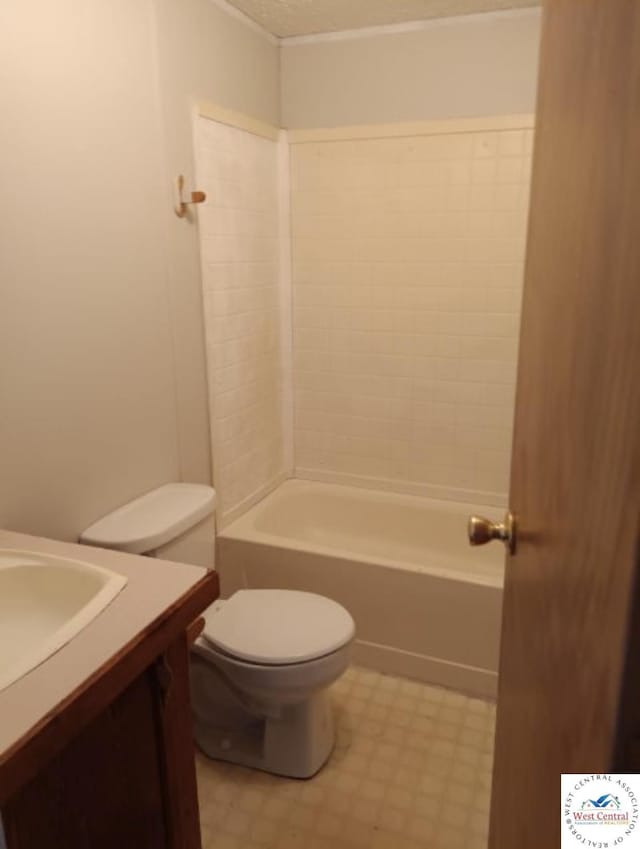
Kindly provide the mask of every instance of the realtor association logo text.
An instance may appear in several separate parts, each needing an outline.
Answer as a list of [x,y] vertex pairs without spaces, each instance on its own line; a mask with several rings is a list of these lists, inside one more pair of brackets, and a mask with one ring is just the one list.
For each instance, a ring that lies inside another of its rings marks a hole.
[[603,823],[608,823],[622,824],[629,821],[629,813],[606,813],[601,811],[593,812],[573,811],[573,818],[575,822],[586,823],[594,822]]
[[584,774],[580,775],[563,775],[563,847],[578,844],[606,849],[630,844],[638,835],[639,804],[636,789],[638,782],[638,775]]

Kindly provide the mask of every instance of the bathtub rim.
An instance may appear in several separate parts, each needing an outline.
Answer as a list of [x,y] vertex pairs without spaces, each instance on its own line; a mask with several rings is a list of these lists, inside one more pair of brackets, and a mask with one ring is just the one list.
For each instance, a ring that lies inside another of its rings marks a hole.
[[[442,566],[434,565],[417,565],[412,561],[400,558],[393,559],[340,547],[333,547],[291,537],[264,532],[255,528],[254,520],[266,507],[268,501],[276,499],[281,489],[327,488],[352,491],[359,495],[366,494],[370,499],[378,496],[391,497],[397,502],[426,505],[432,504],[453,513],[474,513],[495,510],[496,506],[471,504],[362,488],[341,484],[333,484],[296,478],[289,478],[281,483],[243,514],[218,532],[217,540],[252,542],[273,549],[284,549],[361,563],[371,564],[390,569],[402,569],[443,579],[476,584],[504,590],[504,563],[501,571],[495,574],[475,573],[468,570],[468,565],[456,557],[447,558],[446,563],[459,565]],[[471,547],[468,553],[472,559]]]

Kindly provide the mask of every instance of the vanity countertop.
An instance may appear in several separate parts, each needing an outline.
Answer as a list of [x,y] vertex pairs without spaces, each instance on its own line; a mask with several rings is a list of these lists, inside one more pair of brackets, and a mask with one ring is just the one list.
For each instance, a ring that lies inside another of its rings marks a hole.
[[74,701],[75,696],[86,692],[88,685],[117,660],[139,645],[142,640],[157,633],[172,612],[177,610],[199,588],[200,610],[204,594],[210,603],[217,593],[217,580],[212,580],[212,573],[203,568],[5,531],[0,531],[0,548],[25,550],[86,561],[124,575],[128,583],[115,599],[73,639],[45,661],[0,693],[0,777],[3,768],[24,742],[31,742],[39,730],[56,722],[62,709]]

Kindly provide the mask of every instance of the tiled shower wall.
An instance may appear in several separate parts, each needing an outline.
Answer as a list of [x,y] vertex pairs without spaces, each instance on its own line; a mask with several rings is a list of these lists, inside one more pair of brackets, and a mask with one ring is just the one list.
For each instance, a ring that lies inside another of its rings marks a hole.
[[207,202],[199,211],[199,218],[214,480],[219,498],[219,515],[222,521],[270,487],[285,472],[283,399],[285,395],[283,371],[283,317],[286,312],[281,292],[279,173],[279,143],[200,117],[196,124],[196,161],[199,187],[207,193]]
[[297,476],[332,479],[457,498],[502,498],[508,488],[521,292],[530,173],[531,129],[488,132],[466,132],[408,137],[297,143],[291,148],[293,241],[295,450]]

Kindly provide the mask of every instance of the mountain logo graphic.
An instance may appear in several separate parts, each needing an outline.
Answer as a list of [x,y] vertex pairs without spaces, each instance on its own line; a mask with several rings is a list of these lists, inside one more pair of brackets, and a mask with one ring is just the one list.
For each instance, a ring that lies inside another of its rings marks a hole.
[[594,800],[592,799],[588,799],[583,802],[581,806],[581,810],[590,809],[609,809],[613,808],[618,809],[620,808],[620,803],[619,798],[614,796],[610,793],[607,793]]

